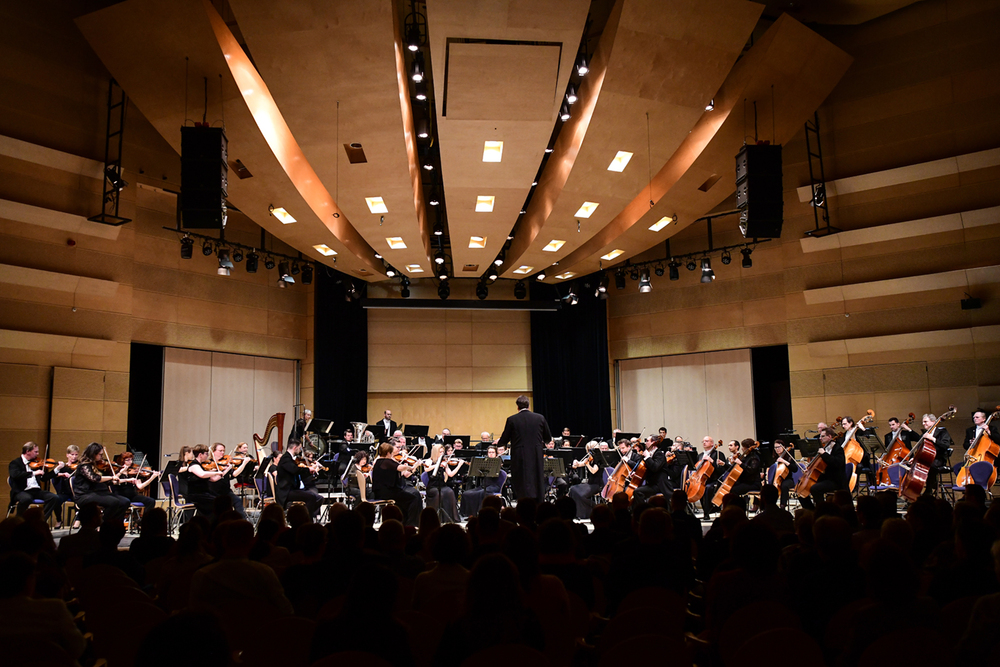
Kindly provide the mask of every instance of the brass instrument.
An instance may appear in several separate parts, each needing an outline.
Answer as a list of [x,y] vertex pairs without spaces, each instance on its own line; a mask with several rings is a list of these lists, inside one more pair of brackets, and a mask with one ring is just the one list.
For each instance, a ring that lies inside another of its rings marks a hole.
[[367,431],[368,424],[363,422],[350,422],[354,430],[355,441],[359,444],[374,444],[375,440],[374,435],[369,431]]

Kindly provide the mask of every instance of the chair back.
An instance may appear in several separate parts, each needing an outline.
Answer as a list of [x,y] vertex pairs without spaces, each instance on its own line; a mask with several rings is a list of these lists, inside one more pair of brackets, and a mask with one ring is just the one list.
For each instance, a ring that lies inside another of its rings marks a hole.
[[767,484],[773,484],[777,468],[778,463],[774,463],[769,466],[767,470],[766,481]]
[[500,470],[499,475],[499,487],[501,494],[508,477],[508,473],[504,470]]
[[988,491],[990,487],[989,480],[993,472],[994,468],[992,463],[988,461],[979,461],[970,466],[970,473],[974,482]]
[[422,483],[426,488],[429,482],[429,472],[425,471],[421,473],[420,478],[421,483]]
[[888,474],[890,482],[890,485],[897,487],[899,486],[900,479],[901,475],[901,467],[897,465],[894,465],[888,468]]

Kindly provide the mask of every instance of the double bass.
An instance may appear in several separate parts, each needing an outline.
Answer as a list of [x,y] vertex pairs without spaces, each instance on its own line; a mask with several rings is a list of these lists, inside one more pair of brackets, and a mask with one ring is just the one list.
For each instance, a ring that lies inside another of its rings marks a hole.
[[[897,465],[906,458],[910,451],[910,449],[902,439],[902,428],[899,435],[893,440],[885,454],[877,460],[877,470],[876,477],[878,485],[882,486],[890,483],[889,469]],[[907,426],[915,419],[914,413],[909,413],[908,418],[902,423]]]
[[[957,476],[955,484],[964,487],[974,482],[971,473],[971,466],[981,461],[987,461],[994,466],[986,487],[987,489],[992,488],[997,479],[996,460],[1000,452],[1000,444],[994,442],[990,436],[990,424],[993,418],[997,416],[1000,412],[993,412],[987,419],[983,425],[983,429],[979,436],[970,446],[965,456],[965,461]],[[1000,411],[1000,405],[996,409]]]
[[[684,471],[685,479],[683,484],[683,488],[688,498],[688,502],[695,502],[701,499],[705,492],[709,480],[714,473],[718,458],[711,456],[701,458],[693,470],[689,474],[686,467]],[[717,453],[718,445],[713,451],[713,453]],[[717,443],[721,444],[721,438]]]
[[844,450],[846,463],[853,464],[853,468],[849,484],[849,490],[854,491],[858,477],[857,473],[858,467],[862,460],[864,455],[864,448],[854,437],[859,427],[864,424],[872,422],[875,418],[875,414],[873,410],[869,409],[865,417],[863,417],[851,428],[845,432],[842,446]]
[[923,491],[938,451],[933,443],[925,438],[929,435],[933,436],[941,421],[949,419],[955,415],[957,411],[956,407],[952,405],[947,412],[940,416],[934,423],[923,435],[920,441],[911,451],[907,458],[913,462],[908,465],[905,460],[899,464],[907,471],[901,479],[898,492],[899,496],[911,501],[915,501]]

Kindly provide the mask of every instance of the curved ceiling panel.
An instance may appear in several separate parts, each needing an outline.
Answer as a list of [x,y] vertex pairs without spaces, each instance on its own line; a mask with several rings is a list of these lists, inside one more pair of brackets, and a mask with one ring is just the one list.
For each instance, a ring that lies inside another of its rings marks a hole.
[[[538,271],[559,261],[561,273],[567,269],[562,259],[582,246],[637,199],[648,202],[651,171],[659,171],[684,142],[738,58],[761,13],[762,5],[738,0],[684,0],[665,4],[654,0],[619,0],[608,21],[573,113],[580,112],[564,127],[504,265],[506,277],[518,277],[513,271],[524,265]],[[622,171],[608,170],[619,151],[632,154]]]

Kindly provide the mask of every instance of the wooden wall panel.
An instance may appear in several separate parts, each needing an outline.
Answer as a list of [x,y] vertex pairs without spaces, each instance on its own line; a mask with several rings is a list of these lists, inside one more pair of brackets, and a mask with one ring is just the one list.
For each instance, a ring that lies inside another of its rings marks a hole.
[[163,401],[161,420],[161,453],[177,452],[182,445],[210,444],[211,434],[212,366],[212,352],[174,348],[166,348],[164,352]]
[[[291,360],[254,357],[252,432],[240,437],[239,440],[252,444],[251,437],[253,432],[262,435],[267,422],[274,413],[285,412],[286,416],[284,436],[286,440],[294,419],[295,387],[295,362]],[[307,407],[312,406],[312,399],[303,392],[299,400]]]
[[[451,391],[447,392],[397,393],[386,392],[382,393],[368,392],[368,413],[370,419],[378,419],[386,408],[392,410],[394,419],[401,424],[429,425],[431,433],[440,433],[443,428],[449,428],[453,434],[477,437],[484,430],[491,432],[498,438],[501,434],[506,418],[516,412],[515,400],[521,392],[468,392]],[[560,428],[550,423],[550,429]]]
[[254,376],[255,358],[239,355],[212,353],[212,364],[210,416],[210,443],[221,442],[227,445],[227,451],[232,449],[233,445],[241,441],[248,441],[247,426],[254,423],[254,393],[255,387]]

